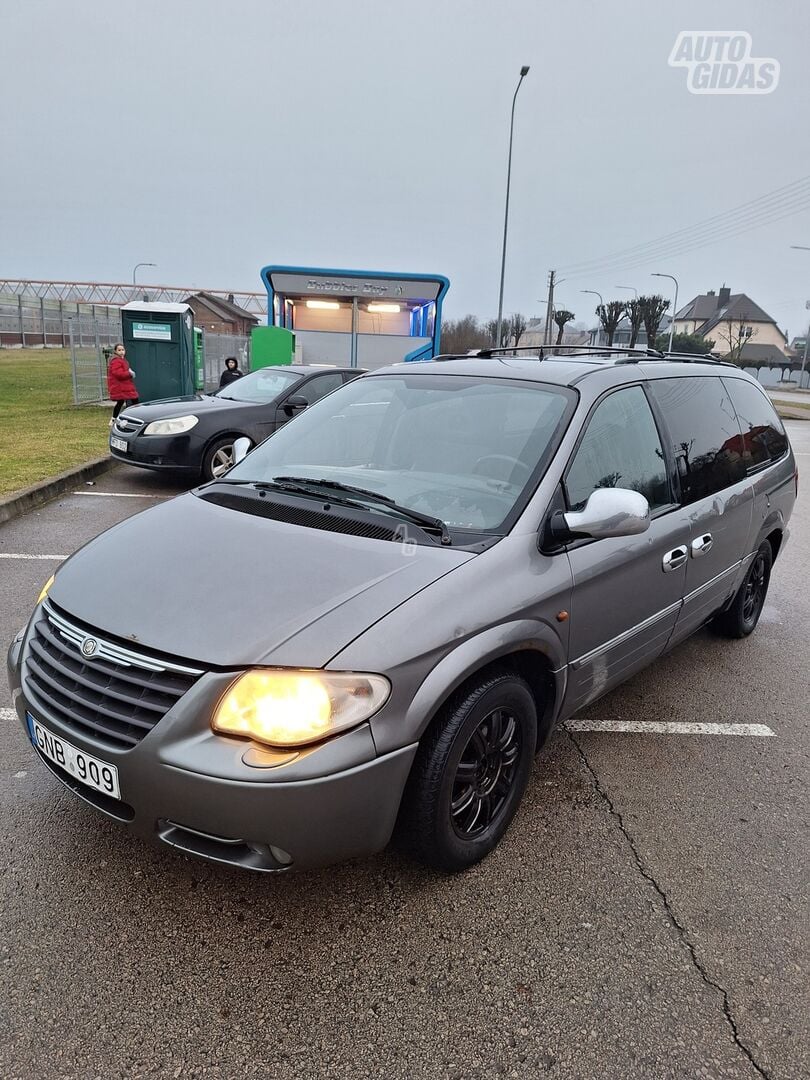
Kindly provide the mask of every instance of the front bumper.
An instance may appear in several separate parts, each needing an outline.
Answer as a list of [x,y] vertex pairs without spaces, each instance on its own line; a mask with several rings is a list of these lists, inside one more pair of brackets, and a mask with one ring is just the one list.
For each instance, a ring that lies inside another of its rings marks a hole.
[[9,682],[17,715],[28,736],[27,712],[55,734],[86,753],[117,766],[122,800],[100,795],[49,761],[38,749],[34,751],[59,780],[87,802],[140,835],[208,859],[254,870],[310,869],[381,851],[390,839],[416,748],[415,744],[378,757],[367,724],[312,749],[296,754],[263,753],[246,740],[216,736],[207,724],[210,711],[234,673],[205,674],[136,747],[118,752],[62,724],[26,691],[24,641],[14,640],[8,655]]
[[146,436],[139,433],[129,435],[112,428],[111,437],[127,442],[128,450],[122,451],[110,445],[109,449],[111,456],[122,462],[135,466],[152,469],[191,472],[200,472],[205,443],[192,433],[170,436]]

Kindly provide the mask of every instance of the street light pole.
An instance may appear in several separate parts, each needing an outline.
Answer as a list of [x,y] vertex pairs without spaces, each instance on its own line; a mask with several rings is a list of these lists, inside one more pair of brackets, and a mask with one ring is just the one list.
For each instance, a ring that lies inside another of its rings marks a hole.
[[[806,367],[808,355],[808,344],[810,341],[810,325],[808,325],[808,329],[805,334],[805,343],[803,353],[802,365],[800,371],[799,389],[802,389],[802,382]],[[810,251],[810,247],[802,245],[791,245],[791,248],[799,250]],[[806,301],[806,308],[810,308],[810,301]]]
[[633,291],[636,299],[638,299],[638,291],[633,287],[625,286],[621,286],[615,285],[614,288],[624,290]]
[[[650,276],[658,276],[667,278],[673,281],[675,285],[674,303],[670,324],[668,352],[672,352],[672,348],[674,329],[675,316],[677,312],[678,296],[678,281],[673,275],[662,273],[653,272]],[[655,343],[647,343],[648,348],[655,348]]]
[[132,278],[132,283],[134,288],[136,285],[136,276],[137,270],[141,267],[155,267],[158,265],[151,262],[140,262],[133,267]]
[[513,136],[514,120],[516,99],[523,79],[529,72],[529,65],[523,65],[520,70],[520,77],[513,98],[511,111],[507,179],[505,206],[503,238],[498,311],[496,329],[496,346],[500,347],[503,316],[503,300],[508,222]]
[[[584,289],[579,291],[584,294],[589,294],[596,295],[599,299],[600,305],[604,311],[604,302],[601,293],[595,290]],[[601,331],[601,318],[600,320],[600,328],[597,332],[597,339]]]

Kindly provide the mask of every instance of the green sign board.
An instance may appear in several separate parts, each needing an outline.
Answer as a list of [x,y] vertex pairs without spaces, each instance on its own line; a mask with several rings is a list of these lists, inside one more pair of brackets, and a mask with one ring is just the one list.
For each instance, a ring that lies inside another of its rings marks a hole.
[[171,324],[166,324],[150,322],[132,322],[132,335],[133,339],[151,340],[160,341],[172,341],[172,329]]

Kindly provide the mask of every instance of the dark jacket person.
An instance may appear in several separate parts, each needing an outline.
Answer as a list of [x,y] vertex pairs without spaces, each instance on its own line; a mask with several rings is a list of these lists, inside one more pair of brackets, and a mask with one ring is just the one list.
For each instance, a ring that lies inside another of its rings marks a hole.
[[219,384],[220,388],[224,387],[237,380],[242,377],[243,373],[239,370],[236,358],[232,357],[227,357],[225,363],[225,368],[221,374]]

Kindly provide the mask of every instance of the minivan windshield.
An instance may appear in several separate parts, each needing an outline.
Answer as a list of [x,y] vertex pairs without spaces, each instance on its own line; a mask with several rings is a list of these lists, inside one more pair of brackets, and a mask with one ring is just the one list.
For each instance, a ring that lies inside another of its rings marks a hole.
[[290,370],[274,367],[261,370],[245,375],[215,393],[218,398],[255,403],[268,403],[272,401],[302,377],[301,373]]
[[270,437],[227,474],[226,481],[271,483],[278,478],[320,479],[361,488],[418,513],[435,517],[451,528],[498,532],[524,493],[533,489],[546,467],[575,405],[576,394],[567,388],[514,380],[431,374],[402,374],[361,377],[331,394]]

